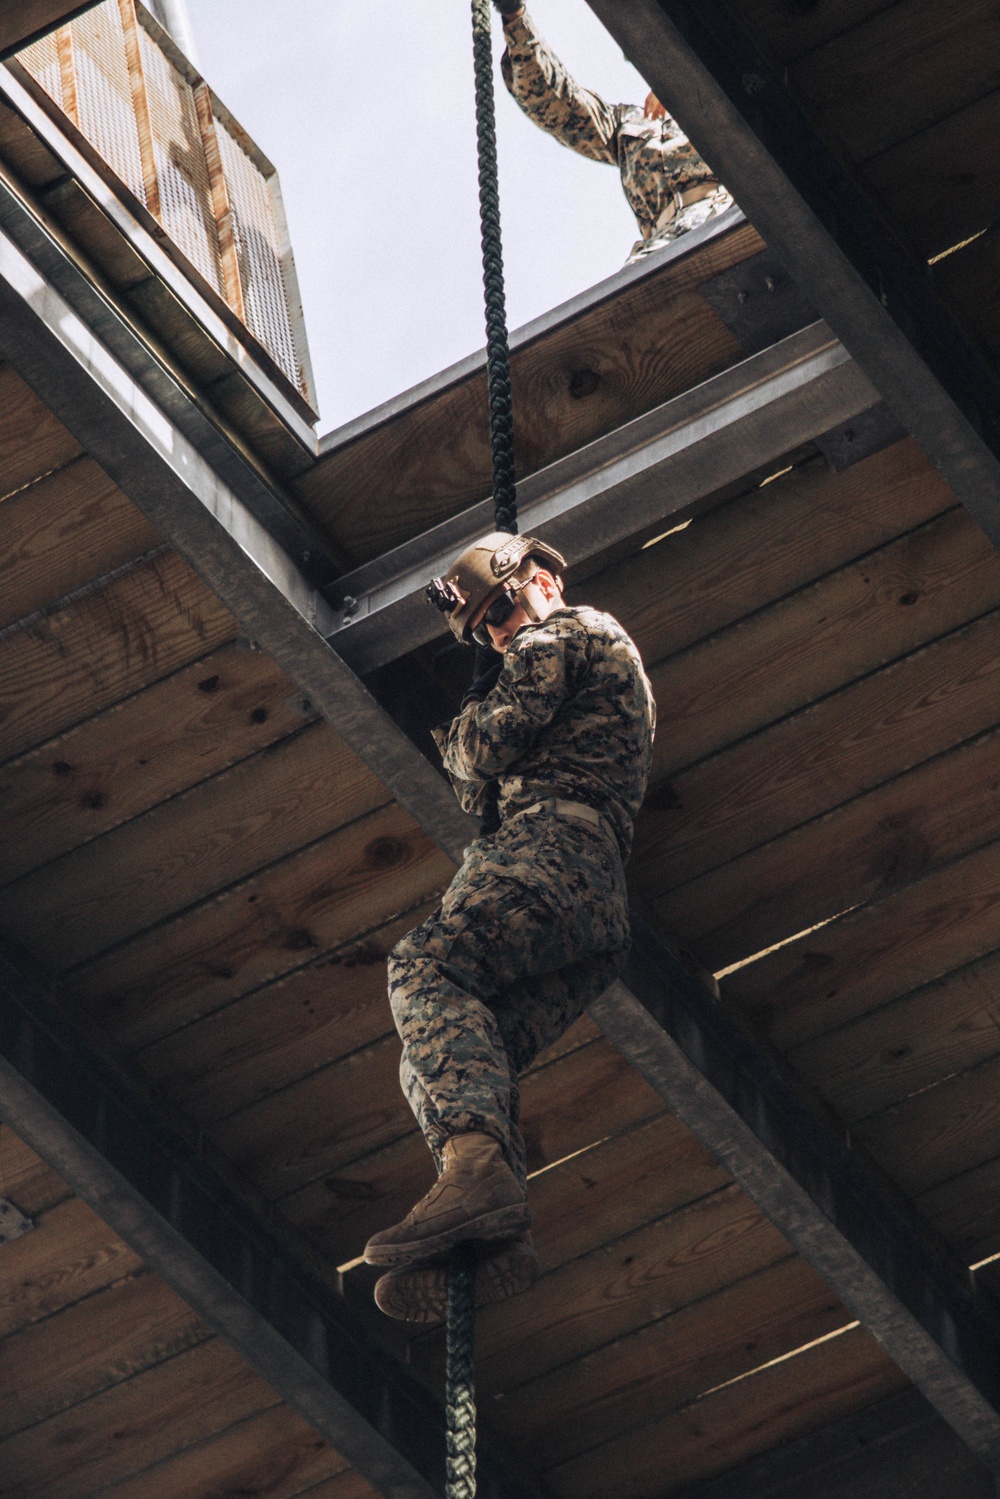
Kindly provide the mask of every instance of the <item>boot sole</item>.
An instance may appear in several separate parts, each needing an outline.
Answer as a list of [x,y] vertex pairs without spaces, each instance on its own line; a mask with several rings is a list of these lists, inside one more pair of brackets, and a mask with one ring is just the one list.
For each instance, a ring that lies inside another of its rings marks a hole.
[[366,1263],[382,1268],[401,1268],[418,1260],[427,1260],[445,1254],[458,1244],[470,1240],[491,1240],[512,1237],[530,1228],[532,1220],[530,1208],[523,1202],[481,1215],[451,1229],[407,1243],[368,1246],[365,1257]]
[[[375,1289],[375,1302],[385,1314],[396,1319],[425,1324],[437,1324],[446,1320],[449,1270],[446,1264],[428,1263],[390,1272],[379,1279]],[[476,1307],[502,1302],[529,1289],[537,1277],[539,1267],[537,1254],[526,1246],[520,1245],[506,1253],[502,1252],[486,1259],[477,1267],[476,1286]]]

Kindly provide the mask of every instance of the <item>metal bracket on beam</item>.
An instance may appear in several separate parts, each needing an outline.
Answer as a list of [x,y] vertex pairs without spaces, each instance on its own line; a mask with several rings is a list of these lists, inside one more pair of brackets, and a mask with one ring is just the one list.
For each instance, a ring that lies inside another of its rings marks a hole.
[[5,1244],[23,1236],[34,1228],[34,1223],[32,1219],[26,1216],[7,1198],[0,1198],[0,1244]]
[[1000,1471],[1000,1332],[973,1294],[923,1241],[911,1222],[885,1198],[876,1185],[723,1010],[638,917],[633,917],[633,950],[622,978],[588,1009],[592,1018],[678,1117],[714,1155],[973,1451],[995,1471]]
[[817,320],[817,315],[773,250],[766,249],[698,286],[698,291],[748,354],[758,353]]

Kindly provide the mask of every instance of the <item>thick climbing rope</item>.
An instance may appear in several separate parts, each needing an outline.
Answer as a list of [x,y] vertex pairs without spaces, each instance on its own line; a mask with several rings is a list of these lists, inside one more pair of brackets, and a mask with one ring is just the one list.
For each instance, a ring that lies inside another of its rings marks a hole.
[[[495,530],[517,534],[517,522],[511,388],[499,208],[490,0],[472,0],[473,45],[479,194],[486,324],[487,378],[495,519]],[[449,1271],[446,1355],[446,1499],[476,1499],[476,1419],[474,1373],[475,1298],[476,1274],[474,1255],[469,1246],[462,1246],[453,1253]],[[496,783],[491,783],[491,804],[486,807],[481,831],[494,832],[499,823]]]

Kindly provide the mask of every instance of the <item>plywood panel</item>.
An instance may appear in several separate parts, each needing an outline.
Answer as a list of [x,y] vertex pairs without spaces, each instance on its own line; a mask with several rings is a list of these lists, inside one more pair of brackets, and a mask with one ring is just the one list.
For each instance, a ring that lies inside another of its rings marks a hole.
[[995,791],[1000,782],[1000,729],[987,734],[935,759],[655,900],[655,912],[714,970],[756,953],[854,905],[869,902],[1000,835],[1000,806]]
[[995,949],[1000,896],[1000,848],[995,843],[970,854],[867,907],[855,911],[738,970],[722,981],[723,999],[738,1012],[765,1031],[780,1050],[786,1051],[939,977]]
[[0,824],[5,832],[0,853],[0,880],[7,881],[91,839],[302,727],[303,720],[293,700],[294,685],[266,655],[228,645],[0,768]]
[[89,456],[76,459],[0,504],[0,536],[4,549],[0,564],[0,628],[7,626],[159,545],[161,537]]
[[81,454],[80,446],[44,404],[9,365],[0,368],[0,500],[4,500],[29,483],[70,462]]
[[0,640],[0,758],[7,760],[206,654],[238,633],[236,622],[175,553],[163,553],[117,578],[112,584]]
[[297,1499],[298,1495],[321,1496],[327,1480],[345,1470],[344,1460],[324,1443],[290,1407],[278,1403],[146,1469],[134,1477],[104,1491],[110,1499],[224,1499],[251,1496],[255,1499]]
[[141,1268],[140,1258],[80,1199],[71,1197],[34,1217],[35,1227],[27,1234],[4,1247],[2,1279],[0,1283],[0,1336],[7,1336],[25,1326],[53,1316],[64,1307],[131,1276]]
[[638,823],[630,868],[632,880],[644,886],[678,885],[848,800],[991,726],[997,719],[996,704],[1000,682],[1000,613],[994,613],[859,681],[653,787]]
[[[591,311],[513,354],[512,374],[518,473],[524,476],[737,361],[742,350],[695,289],[699,284],[760,250],[759,236],[748,225],[723,237]],[[350,557],[361,563],[488,495],[491,483],[485,378],[482,373],[328,454],[295,484],[298,497]],[[597,376],[597,387],[583,398],[572,395],[573,375],[582,369]]]
[[278,863],[78,971],[64,981],[64,992],[114,1035],[125,1049],[135,1048],[299,966],[313,955],[363,937],[405,912],[424,905],[450,881],[454,866],[402,810],[391,804]]
[[696,1399],[701,1394],[844,1325],[850,1316],[802,1259],[788,1258],[722,1289],[627,1336],[507,1392],[490,1407],[491,1426],[516,1443],[519,1456],[542,1468],[565,1461],[575,1454]]
[[3,1475],[4,1499],[76,1499],[136,1473],[175,1451],[231,1426],[234,1422],[274,1404],[273,1394],[220,1339],[212,1339],[36,1426],[0,1442],[0,1471]]
[[0,928],[52,968],[70,968],[237,881],[386,803],[386,791],[371,772],[322,721],[310,726],[6,887]]
[[654,667],[650,674],[655,696],[661,707],[661,726],[654,749],[653,782],[786,714],[953,629],[1000,604],[1000,558],[965,512],[952,511]]
[[209,1330],[184,1303],[156,1277],[144,1269],[81,1301],[38,1324],[9,1336],[4,1343],[5,1358],[0,1362],[0,1441],[117,1385],[145,1369],[211,1338]]
[[649,666],[752,613],[955,506],[953,494],[913,441],[906,439],[837,475],[819,455],[783,476],[693,520],[689,526],[611,566],[571,592],[574,598],[609,611],[624,622]]
[[857,1328],[708,1394],[684,1408],[647,1423],[548,1472],[546,1482],[559,1499],[603,1499],[612,1492],[623,1499],[656,1499],[682,1490],[685,1485],[727,1469],[765,1449],[791,1439],[905,1386],[904,1379],[869,1335]]

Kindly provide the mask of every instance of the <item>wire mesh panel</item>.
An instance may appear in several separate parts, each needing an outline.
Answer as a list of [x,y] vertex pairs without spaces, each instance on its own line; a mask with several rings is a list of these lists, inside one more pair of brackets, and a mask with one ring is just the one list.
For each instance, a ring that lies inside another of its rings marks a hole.
[[223,169],[227,185],[241,279],[246,323],[289,379],[301,389],[302,377],[298,364],[282,264],[281,250],[267,179],[235,139],[222,121],[216,117],[216,126]]
[[122,20],[117,4],[105,3],[86,12],[71,24],[79,126],[82,132],[140,201],[146,203],[140,144],[133,102]]
[[50,33],[18,54],[19,59],[46,92],[61,108],[65,108],[57,37],[56,33]]
[[162,225],[196,268],[221,295],[224,291],[209,177],[193,89],[183,74],[177,71],[146,31],[140,29],[139,36],[143,72],[148,96],[154,155],[159,184]]

